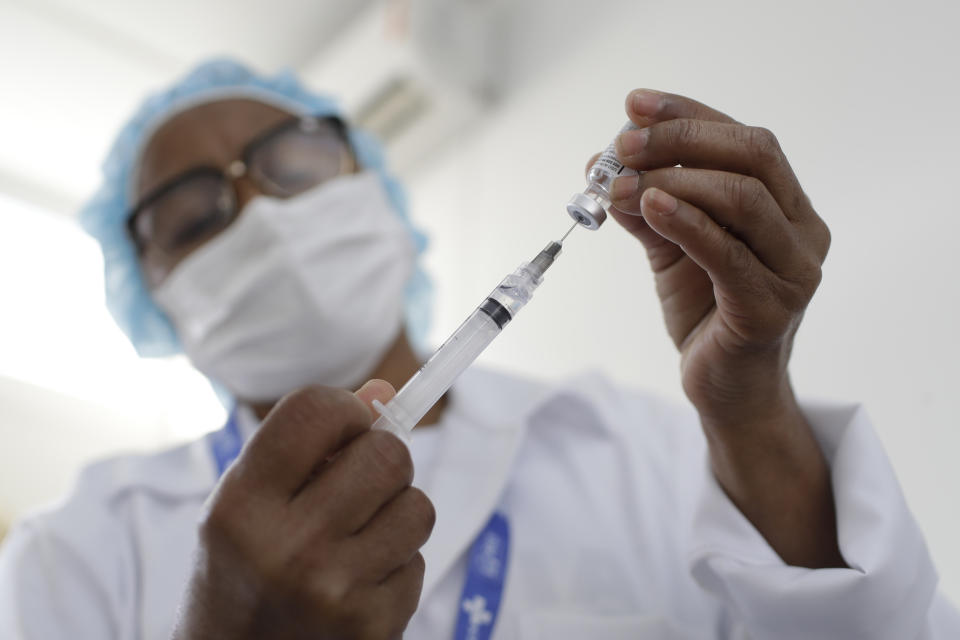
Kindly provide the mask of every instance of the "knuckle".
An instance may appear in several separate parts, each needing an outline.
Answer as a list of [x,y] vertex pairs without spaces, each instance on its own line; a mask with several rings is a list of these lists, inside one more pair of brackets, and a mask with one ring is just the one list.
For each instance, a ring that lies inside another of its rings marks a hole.
[[413,464],[409,450],[401,440],[392,434],[384,431],[372,431],[363,436],[371,458],[371,465],[382,473],[394,484],[408,484],[412,481],[413,473]]
[[819,247],[821,259],[825,259],[828,253],[832,243],[832,234],[828,226],[821,220],[818,226],[819,228]]
[[790,205],[790,210],[809,217],[816,218],[818,217],[809,197],[802,189],[797,189],[794,193]]
[[422,578],[425,572],[425,559],[421,552],[418,551],[410,561],[411,571],[414,575],[415,578]]
[[201,517],[198,528],[198,532],[200,540],[205,546],[214,543],[218,540],[223,538],[225,533],[229,531],[229,527],[225,526],[224,517],[219,514],[219,509],[212,507]]
[[426,564],[423,554],[418,550],[410,560],[404,570],[407,575],[406,580],[408,584],[405,585],[408,592],[415,597],[411,598],[412,602],[411,615],[415,611],[419,594],[422,588],[422,582],[425,572]]
[[809,297],[812,296],[813,292],[818,288],[822,280],[822,269],[819,261],[816,257],[811,255],[806,260],[802,272],[802,281]]
[[404,613],[408,616],[415,612],[422,588],[423,578],[425,574],[425,561],[421,552],[417,551],[408,563],[401,570],[403,574],[401,582],[403,591],[408,595],[408,611]]
[[307,596],[310,602],[327,617],[337,618],[351,627],[353,622],[359,621],[360,616],[347,605],[347,597],[350,592],[350,582],[344,577],[334,572],[328,571],[320,574],[309,585],[309,592]]
[[751,251],[743,242],[731,238],[727,243],[727,256],[729,264],[739,271],[744,271],[751,265]]
[[433,504],[423,491],[415,487],[411,487],[406,490],[410,493],[410,508],[413,516],[417,522],[421,523],[426,533],[428,533],[432,530],[436,522],[436,511]]
[[727,182],[727,194],[731,202],[740,210],[746,212],[753,212],[758,210],[766,195],[766,187],[760,180],[751,176],[736,175],[730,178]]
[[294,391],[282,397],[268,417],[272,417],[274,421],[284,420],[284,422],[299,421],[314,414],[318,408],[323,406],[325,402],[325,389],[318,387],[305,387]]
[[423,555],[418,551],[402,569],[403,577],[398,587],[401,591],[401,595],[396,600],[394,636],[399,637],[416,611],[418,606],[425,572],[425,561]]
[[298,414],[324,403],[326,393],[334,390],[316,386],[310,386],[301,388],[289,393],[281,398],[276,407],[276,413],[294,413]]
[[358,399],[349,390],[313,385],[289,393],[280,400],[267,419],[271,424],[276,424],[288,428],[316,428],[317,424],[329,426],[334,423],[369,421],[369,414]]
[[228,493],[220,490],[210,505],[203,511],[198,524],[198,533],[201,541],[207,544],[216,544],[231,538],[237,529],[235,525],[238,506]]
[[811,293],[817,289],[821,283],[823,275],[821,266],[818,263],[811,271],[810,281],[811,289]]
[[319,414],[335,414],[351,410],[356,403],[356,397],[347,390],[316,385],[312,385],[298,390],[288,396],[291,410],[296,413],[303,414],[310,417],[314,417]]
[[[806,307],[810,298],[810,294],[805,284],[794,281],[788,281],[783,284],[777,298],[784,317],[788,319],[802,312]],[[786,321],[781,319],[777,324],[782,325]]]
[[198,526],[198,558],[203,558],[202,562],[220,566],[229,566],[232,578],[245,585],[259,585],[278,590],[288,590],[292,584],[291,573],[285,566],[283,545],[274,545],[269,548],[263,547],[263,538],[250,528],[249,522],[262,514],[243,514],[214,507],[202,514]]
[[671,139],[672,143],[682,147],[687,147],[696,143],[700,138],[702,134],[702,126],[699,120],[685,118],[670,121]]
[[816,260],[810,258],[794,277],[784,278],[779,297],[786,311],[793,315],[803,312],[822,280],[822,269]]
[[762,127],[747,127],[747,141],[748,145],[753,152],[764,159],[771,160],[778,160],[781,156],[781,151],[779,143],[773,132],[766,128]]
[[692,217],[689,223],[692,229],[693,234],[697,237],[705,237],[710,236],[715,233],[716,228],[709,216],[704,214],[700,214]]

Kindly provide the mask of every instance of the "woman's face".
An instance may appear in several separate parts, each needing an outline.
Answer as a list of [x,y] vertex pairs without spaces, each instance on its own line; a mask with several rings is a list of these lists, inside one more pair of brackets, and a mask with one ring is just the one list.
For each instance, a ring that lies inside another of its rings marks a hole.
[[355,171],[356,165],[343,131],[327,121],[312,121],[311,128],[302,128],[290,113],[258,101],[246,99],[228,99],[200,105],[175,115],[155,132],[144,148],[135,180],[137,203],[146,202],[131,222],[131,230],[137,242],[145,278],[152,289],[158,286],[177,264],[227,227],[250,200],[258,195],[289,196],[339,174]]

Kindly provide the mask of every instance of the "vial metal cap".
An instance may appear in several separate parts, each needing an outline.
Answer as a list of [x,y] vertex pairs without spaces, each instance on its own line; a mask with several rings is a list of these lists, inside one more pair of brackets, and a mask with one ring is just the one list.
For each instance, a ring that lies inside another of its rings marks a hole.
[[573,195],[566,206],[566,210],[571,217],[583,226],[595,231],[602,225],[606,218],[606,212],[599,202],[589,196],[582,193],[578,193]]

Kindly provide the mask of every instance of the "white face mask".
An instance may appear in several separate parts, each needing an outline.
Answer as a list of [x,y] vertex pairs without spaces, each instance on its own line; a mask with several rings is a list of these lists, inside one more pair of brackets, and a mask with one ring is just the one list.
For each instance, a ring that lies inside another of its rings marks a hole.
[[271,401],[311,383],[350,388],[364,381],[394,342],[401,327],[405,286],[412,272],[415,254],[410,236],[390,204],[378,174],[369,172],[340,176],[292,198],[278,199],[259,196],[250,201],[232,225],[178,264],[153,294],[160,307],[169,315],[194,366],[245,401]]

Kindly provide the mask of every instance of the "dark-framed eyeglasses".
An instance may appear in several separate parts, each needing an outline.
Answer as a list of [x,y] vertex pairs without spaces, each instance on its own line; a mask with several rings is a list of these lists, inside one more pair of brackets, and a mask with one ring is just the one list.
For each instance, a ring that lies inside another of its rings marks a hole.
[[194,167],[172,178],[151,191],[131,210],[127,222],[128,230],[139,253],[152,246],[170,255],[182,252],[209,239],[231,224],[238,214],[238,198],[234,182],[242,176],[249,176],[262,194],[283,198],[294,196],[337,176],[355,170],[357,162],[349,140],[344,122],[336,117],[301,117],[297,116],[284,121],[257,136],[245,146],[239,158],[224,168],[209,166]]

